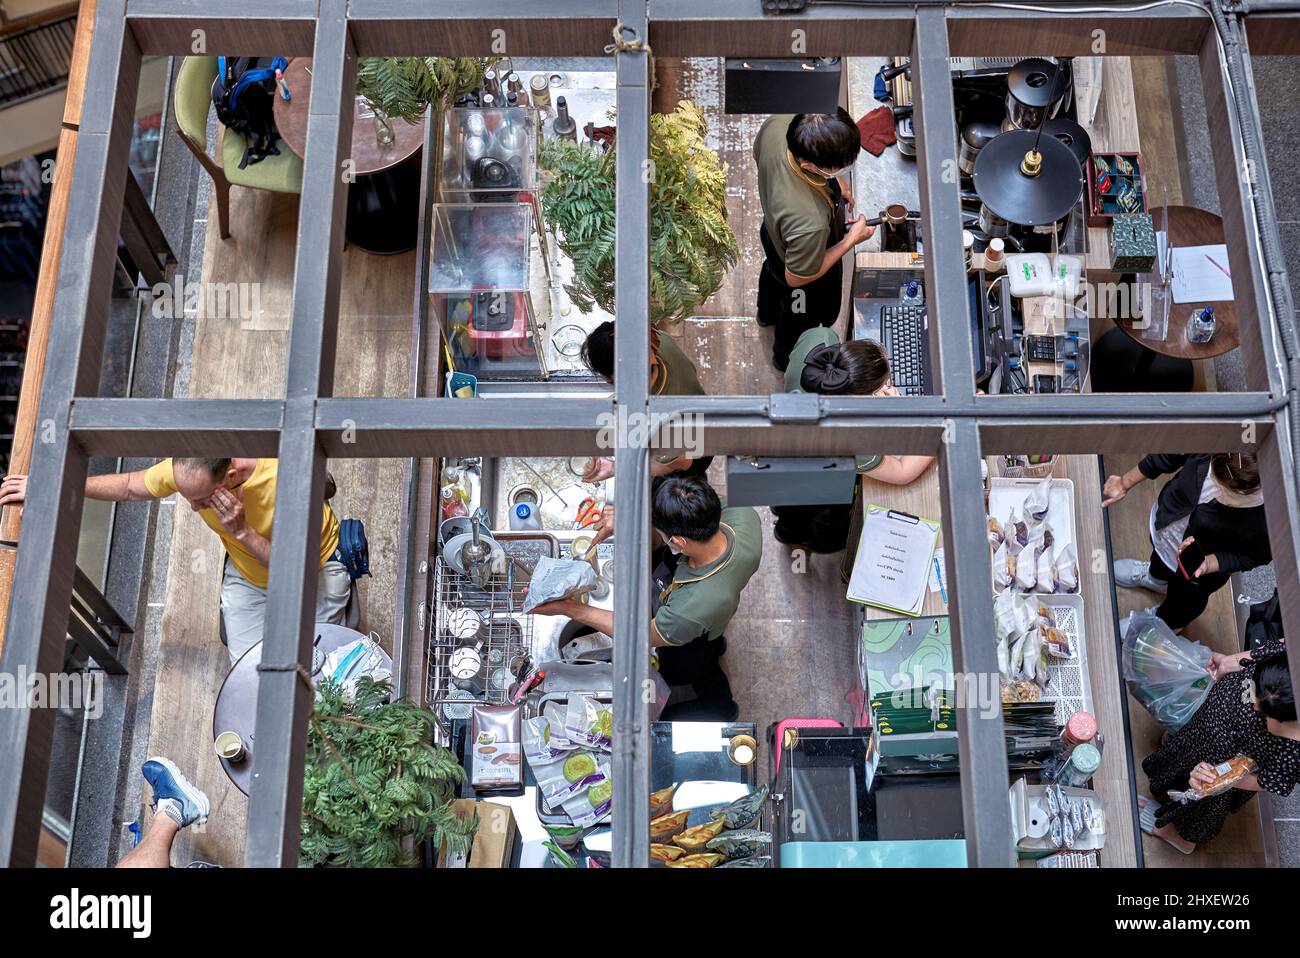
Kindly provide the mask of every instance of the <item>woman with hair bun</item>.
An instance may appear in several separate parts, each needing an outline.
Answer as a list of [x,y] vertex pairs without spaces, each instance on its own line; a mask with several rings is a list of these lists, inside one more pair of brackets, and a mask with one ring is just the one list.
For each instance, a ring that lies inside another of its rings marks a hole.
[[[785,374],[786,391],[816,393],[827,396],[846,395],[897,397],[899,393],[892,383],[889,362],[882,345],[872,340],[857,340],[842,344],[833,329],[819,326],[802,332],[791,352],[791,360]],[[856,542],[862,523],[861,494],[856,494],[854,504],[772,507],[777,519],[774,535],[779,543],[804,547],[815,552],[837,552]],[[881,482],[900,485],[909,484],[925,472],[934,461],[932,456],[912,455],[864,454],[856,457],[857,471]],[[845,563],[851,567],[851,556]]]
[[[1256,792],[1265,790],[1285,798],[1300,779],[1300,728],[1284,642],[1265,642],[1254,650],[1234,655],[1214,654],[1208,668],[1215,681],[1204,702],[1188,723],[1141,763],[1155,799],[1140,798],[1142,831],[1162,839],[1186,854],[1218,835],[1229,816],[1247,804]],[[1242,758],[1253,760],[1255,768],[1223,792],[1187,802],[1170,801],[1168,792],[1207,787],[1219,777],[1215,767]]]

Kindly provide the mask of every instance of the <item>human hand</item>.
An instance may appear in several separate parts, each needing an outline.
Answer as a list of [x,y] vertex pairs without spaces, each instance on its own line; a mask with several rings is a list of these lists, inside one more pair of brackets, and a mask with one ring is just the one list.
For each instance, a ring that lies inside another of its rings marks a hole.
[[614,520],[615,506],[610,503],[604,507],[600,521],[595,527],[595,532],[592,539],[592,549],[612,536],[614,532]]
[[247,525],[242,500],[229,490],[219,486],[209,498],[207,507],[212,509],[222,527],[235,538],[239,538],[250,529]]
[[571,616],[573,606],[577,604],[572,599],[564,598],[549,601],[537,606],[532,611],[536,614],[551,616],[562,615]]
[[[1220,565],[1216,554],[1211,553],[1207,555],[1203,562],[1192,573],[1192,578],[1199,578],[1204,575],[1216,573],[1220,571]],[[1194,542],[1194,537],[1187,537],[1181,543],[1179,549],[1179,553],[1186,549],[1190,544]]]
[[855,219],[848,222],[846,237],[853,247],[874,235],[875,227],[867,225],[865,214],[860,214]]
[[1243,654],[1230,655],[1216,652],[1212,654],[1206,670],[1215,681],[1228,674],[1241,670]]
[[581,481],[588,483],[595,483],[613,477],[615,465],[613,457],[594,457],[588,458]]
[[0,506],[22,504],[25,500],[27,485],[27,475],[6,475],[0,485]]
[[1197,789],[1204,790],[1214,783],[1217,778],[1213,764],[1202,762],[1194,767],[1189,777],[1190,784]]
[[1121,500],[1126,496],[1127,492],[1123,477],[1116,475],[1111,475],[1106,478],[1103,488],[1103,499],[1102,504],[1103,508]]

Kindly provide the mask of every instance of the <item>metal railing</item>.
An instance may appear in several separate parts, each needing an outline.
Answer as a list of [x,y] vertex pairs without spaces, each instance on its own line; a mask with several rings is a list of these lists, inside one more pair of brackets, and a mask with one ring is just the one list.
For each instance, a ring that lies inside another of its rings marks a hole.
[[69,74],[79,5],[74,2],[0,26],[0,109],[65,85]]

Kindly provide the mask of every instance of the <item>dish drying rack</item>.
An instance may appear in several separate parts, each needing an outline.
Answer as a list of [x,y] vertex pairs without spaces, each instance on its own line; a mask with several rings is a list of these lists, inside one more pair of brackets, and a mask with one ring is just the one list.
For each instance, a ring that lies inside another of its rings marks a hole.
[[[521,655],[533,656],[533,617],[522,612],[531,577],[517,566],[511,571],[492,575],[485,588],[480,589],[471,578],[454,569],[440,552],[435,563],[436,612],[429,641],[427,705],[441,723],[448,724],[455,718],[468,718],[470,709],[477,704],[507,705],[509,685],[499,689],[491,680],[498,668],[508,668]],[[472,646],[480,639],[483,644],[480,652],[484,666],[478,678],[485,691],[483,695],[471,695],[455,685],[450,672],[450,659],[455,650],[466,645]],[[501,533],[492,534],[509,556],[533,563],[541,556],[554,556],[559,549],[553,536],[530,533]],[[473,609],[485,622],[477,638],[459,639],[449,629],[449,621],[456,609]]]

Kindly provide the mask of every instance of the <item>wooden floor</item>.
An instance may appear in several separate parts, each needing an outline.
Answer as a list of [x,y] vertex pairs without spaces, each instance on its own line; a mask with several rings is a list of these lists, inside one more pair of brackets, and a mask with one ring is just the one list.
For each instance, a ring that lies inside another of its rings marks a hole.
[[[1187,857],[1159,839],[1143,835],[1144,856],[1148,867],[1265,867],[1266,862],[1258,800],[1230,818],[1220,836]],[[1152,552],[1147,518],[1163,481],[1142,483],[1109,510],[1113,557],[1146,559]],[[1231,585],[1214,594],[1206,612],[1183,631],[1185,636],[1221,652],[1239,651]],[[1131,695],[1127,700],[1136,780],[1140,795],[1150,795],[1140,761],[1158,747],[1164,731]],[[1161,597],[1145,590],[1116,588],[1119,617],[1159,604]],[[1138,456],[1105,458],[1106,473],[1119,475],[1136,465]]]
[[[848,698],[855,686],[854,609],[844,598],[844,586],[839,573],[840,554],[798,559],[772,536],[773,517],[768,509],[758,509],[765,533],[761,568],[742,595],[738,610],[727,630],[728,646],[724,664],[743,718],[756,723],[761,736],[771,723],[790,717],[824,717],[852,724]],[[655,109],[671,109],[676,98],[694,100],[710,123],[710,143],[728,166],[728,221],[737,237],[741,255],[723,287],[675,332],[697,366],[701,385],[712,395],[757,395],[783,391],[783,376],[771,364],[772,330],[759,328],[754,319],[758,279],[764,257],[757,237],[762,218],[751,144],[765,117],[722,113],[722,61],[715,59],[687,59],[656,70],[660,80]],[[721,495],[726,495],[721,461],[715,461],[710,478]],[[767,765],[762,762],[759,775],[766,779]]]
[[[196,858],[224,865],[242,864],[247,799],[227,781],[212,752],[212,709],[230,661],[218,638],[219,587],[222,551],[219,541],[183,500],[171,499],[162,506],[176,510],[157,679],[153,692],[150,752],[170,757],[212,800],[212,814],[205,827],[186,829],[174,845],[173,864],[184,864]],[[232,238],[222,242],[214,228],[207,231],[202,281],[258,283],[260,314],[248,320],[201,319],[196,326],[189,394],[197,398],[266,398],[283,396],[297,223],[297,197],[232,189]],[[350,247],[344,254],[335,393],[342,396],[407,395],[415,254],[380,258]],[[331,460],[329,465],[339,488],[332,505],[340,517],[355,516],[366,522],[373,577],[361,580],[362,629],[374,631],[389,647],[395,606],[403,479],[402,460]]]

